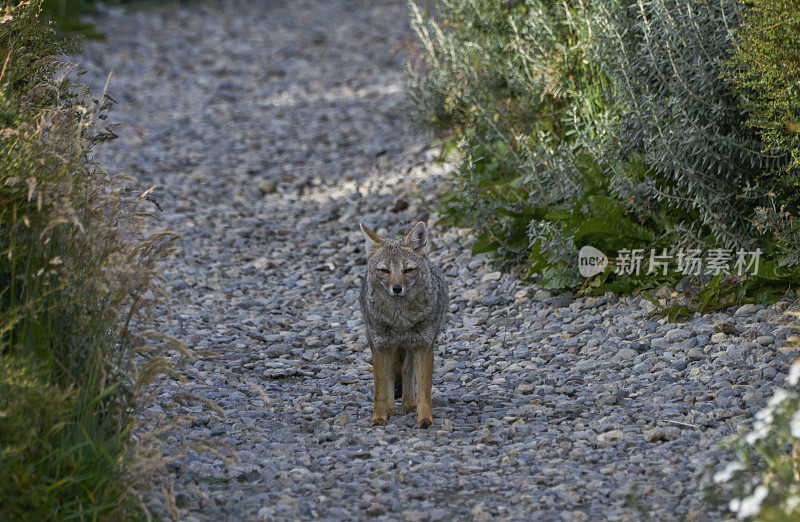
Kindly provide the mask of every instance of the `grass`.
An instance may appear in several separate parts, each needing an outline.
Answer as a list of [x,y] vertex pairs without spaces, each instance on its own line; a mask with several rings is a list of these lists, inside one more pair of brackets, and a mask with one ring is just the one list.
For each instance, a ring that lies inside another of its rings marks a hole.
[[[145,516],[137,494],[158,462],[157,445],[137,422],[137,413],[146,402],[147,385],[172,366],[165,352],[183,350],[180,342],[146,329],[159,303],[158,263],[170,249],[175,236],[167,230],[149,234],[156,209],[148,191],[137,190],[132,179],[112,178],[91,160],[92,146],[113,136],[101,123],[112,102],[107,96],[93,102],[82,85],[56,76],[63,66],[58,57],[75,49],[67,40],[56,38],[49,25],[40,21],[41,0],[0,1],[4,23],[0,25],[0,59],[5,60],[0,75],[0,467],[0,520],[135,518]],[[143,444],[132,445],[134,432]]]

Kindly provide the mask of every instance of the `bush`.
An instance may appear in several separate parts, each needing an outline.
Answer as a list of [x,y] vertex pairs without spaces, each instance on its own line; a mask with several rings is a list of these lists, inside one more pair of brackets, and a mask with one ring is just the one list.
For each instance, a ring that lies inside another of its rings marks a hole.
[[768,150],[779,153],[790,151],[793,157],[793,184],[797,186],[797,169],[800,165],[800,37],[800,3],[796,0],[752,0],[744,14],[745,22],[737,32],[738,44],[729,63],[731,70],[726,77],[743,99],[743,106],[748,112],[747,124],[759,131]]
[[604,97],[605,79],[588,59],[592,39],[591,12],[580,0],[556,3],[538,0],[504,2],[499,9],[496,2],[440,2],[441,23],[412,4],[412,24],[423,45],[422,60],[409,68],[405,83],[408,100],[417,121],[432,129],[460,151],[462,161],[454,180],[453,190],[443,197],[441,208],[450,222],[469,223],[479,232],[473,253],[493,251],[510,263],[526,262],[529,274],[541,273],[540,283],[546,288],[561,289],[580,282],[575,261],[576,248],[591,242],[598,248],[638,247],[651,241],[654,235],[637,216],[629,217],[626,205],[610,197],[608,177],[591,153],[594,142],[602,137],[610,124],[610,113]]
[[729,84],[741,97],[743,107],[748,113],[747,124],[757,130],[763,139],[766,152],[790,153],[793,159],[784,169],[773,174],[781,180],[769,203],[757,209],[756,221],[759,228],[772,235],[774,241],[787,256],[791,264],[800,264],[800,222],[798,215],[797,195],[800,178],[800,38],[800,3],[796,1],[772,1],[754,0],[744,14],[745,22],[738,31],[739,43],[728,63],[729,69],[725,74]]
[[[154,302],[156,264],[173,240],[170,233],[143,235],[144,225],[150,220],[148,196],[122,187],[91,161],[91,146],[114,135],[99,126],[110,100],[91,102],[81,85],[55,77],[62,66],[56,57],[72,47],[54,40],[48,27],[37,20],[41,1],[1,2],[0,55],[7,58],[0,77],[0,339],[0,479],[0,519],[51,519],[121,515],[132,509],[131,487],[138,479],[124,470],[138,391],[142,384],[134,358]],[[157,356],[148,363],[151,369],[163,364]]]
[[[523,264],[545,289],[559,290],[585,283],[582,289],[625,291],[677,282],[681,274],[616,278],[608,271],[589,282],[577,275],[576,250],[587,244],[612,254],[623,248],[675,252],[683,248],[761,249],[765,256],[757,280],[734,285],[739,298],[752,301],[766,296],[752,286],[767,282],[770,296],[782,293],[796,278],[798,228],[788,212],[796,207],[797,193],[789,179],[770,174],[784,170],[791,157],[785,150],[766,151],[759,135],[744,123],[748,114],[741,97],[723,77],[726,63],[735,47],[735,29],[742,21],[738,0],[704,3],[681,0],[613,0],[553,2],[538,0],[459,2],[441,1],[438,17],[422,12],[411,3],[412,23],[422,45],[421,58],[407,69],[406,93],[416,120],[439,134],[447,150],[458,149],[461,160],[450,191],[442,197],[440,207],[446,222],[472,226],[478,234],[472,252],[493,252],[506,264]],[[785,195],[783,213],[771,212],[775,194]],[[735,288],[728,280],[719,282],[722,288]]]
[[[641,211],[655,207],[679,209],[697,217],[695,222],[689,223],[681,239],[688,242],[702,242],[709,246],[749,247],[754,245],[759,234],[754,225],[754,209],[767,203],[769,193],[781,187],[780,178],[763,176],[786,166],[788,158],[785,153],[765,153],[759,135],[743,124],[748,116],[739,96],[729,89],[721,75],[736,42],[732,30],[741,24],[741,7],[738,0],[699,3],[682,0],[604,0],[599,3],[598,62],[611,81],[614,98],[620,117],[611,142],[606,146],[610,163],[614,168],[615,189],[621,197],[630,198]],[[640,159],[649,169],[632,176],[622,166],[631,156]]]

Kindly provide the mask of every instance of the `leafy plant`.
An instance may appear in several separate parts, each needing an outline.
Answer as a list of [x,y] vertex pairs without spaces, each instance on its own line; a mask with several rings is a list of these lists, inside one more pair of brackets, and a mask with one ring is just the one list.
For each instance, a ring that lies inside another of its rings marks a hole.
[[[791,179],[772,175],[786,167],[790,158],[785,149],[764,151],[760,136],[744,124],[748,114],[741,91],[732,90],[721,74],[735,47],[742,16],[739,0],[699,3],[682,0],[613,0],[552,2],[521,0],[506,3],[442,1],[437,16],[424,13],[411,3],[412,23],[422,45],[421,59],[409,67],[405,83],[408,100],[416,119],[458,150],[461,160],[450,191],[442,197],[439,208],[446,222],[472,226],[476,232],[473,253],[491,252],[503,265],[524,264],[526,273],[548,289],[559,290],[580,285],[585,292],[630,291],[676,281],[674,276],[619,277],[610,271],[585,282],[577,273],[576,258],[578,248],[589,244],[605,252],[639,248],[675,251],[682,248],[763,248],[780,267],[798,263],[798,226],[792,210],[797,194]],[[759,277],[724,286],[724,297],[713,286],[698,294],[700,310],[732,299],[768,299],[791,284],[792,272],[784,269],[782,278],[765,280]],[[765,283],[771,291],[755,290]]]
[[[721,77],[725,62],[735,48],[735,29],[742,23],[741,6],[738,0],[723,0],[716,2],[692,2],[684,0],[601,0],[598,4],[597,60],[613,87],[610,92],[620,117],[604,149],[603,160],[613,167],[615,194],[632,200],[635,207],[643,211],[657,208],[678,209],[698,217],[685,228],[683,240],[713,246],[748,247],[756,243],[760,233],[753,225],[755,208],[769,203],[768,194],[781,187],[782,179],[763,175],[784,169],[789,158],[784,151],[764,152],[760,137],[743,123],[748,116],[740,96],[729,88]],[[648,168],[643,176],[630,176],[623,166],[631,155],[637,155]]]
[[800,178],[800,40],[796,37],[800,31],[800,3],[792,0],[767,1],[754,0],[744,12],[745,21],[737,31],[738,43],[724,73],[729,86],[740,96],[743,109],[749,114],[746,123],[757,131],[763,139],[765,151],[778,154],[791,153],[792,160],[779,171],[764,173],[779,181],[769,196],[769,201],[756,209],[755,224],[760,231],[770,234],[782,252],[790,257],[792,264],[800,264],[800,225],[797,196]]
[[[531,272],[544,273],[543,285],[560,289],[579,282],[576,275],[573,231],[581,233],[584,240],[603,233],[596,225],[602,211],[611,209],[600,193],[583,194],[603,171],[585,152],[588,143],[601,135],[608,124],[608,108],[603,98],[604,79],[587,59],[591,31],[588,7],[581,1],[555,3],[542,1],[478,2],[445,1],[440,4],[440,22],[422,13],[412,2],[412,23],[424,47],[423,60],[408,69],[406,84],[409,103],[418,121],[439,132],[450,143],[457,143],[462,161],[451,191],[443,197],[440,207],[451,223],[469,221],[478,233],[473,252],[493,252],[506,263],[527,262]],[[577,228],[568,216],[578,217],[586,213],[597,213],[597,219]]]
[[800,3],[796,0],[751,0],[744,12],[744,22],[736,32],[738,40],[731,59],[727,63],[729,69],[724,76],[742,97],[743,108],[748,112],[747,124],[759,131],[767,150],[780,153],[791,152],[794,161],[791,165],[792,181],[796,191],[797,181],[797,169],[800,165],[800,37]]

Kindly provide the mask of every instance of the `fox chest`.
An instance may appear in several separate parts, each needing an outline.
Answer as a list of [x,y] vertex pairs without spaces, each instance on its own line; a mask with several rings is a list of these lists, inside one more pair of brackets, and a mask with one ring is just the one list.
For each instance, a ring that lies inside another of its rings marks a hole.
[[369,326],[369,333],[373,344],[377,347],[395,347],[414,348],[422,345],[427,346],[433,343],[436,336],[436,330],[432,322],[433,318],[431,313],[412,312],[398,307],[393,307],[371,318]]

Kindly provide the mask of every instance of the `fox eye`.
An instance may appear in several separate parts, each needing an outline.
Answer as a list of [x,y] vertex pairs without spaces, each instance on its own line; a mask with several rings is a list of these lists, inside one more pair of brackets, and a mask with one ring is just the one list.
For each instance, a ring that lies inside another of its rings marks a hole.
[[416,267],[408,267],[403,270],[403,273],[408,273],[412,272],[415,268]]
[[386,268],[378,268],[377,270],[382,273],[387,274],[391,273],[390,272],[390,270]]

